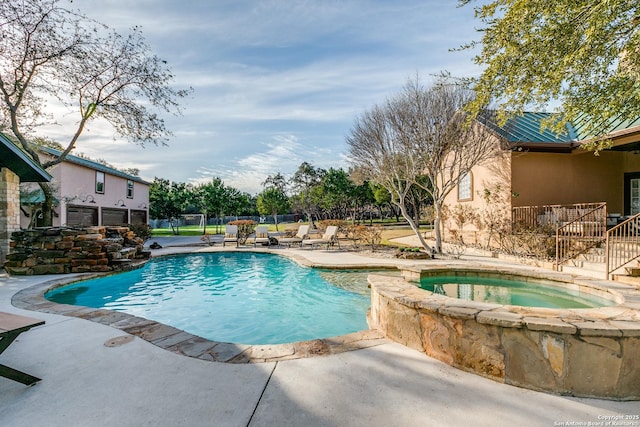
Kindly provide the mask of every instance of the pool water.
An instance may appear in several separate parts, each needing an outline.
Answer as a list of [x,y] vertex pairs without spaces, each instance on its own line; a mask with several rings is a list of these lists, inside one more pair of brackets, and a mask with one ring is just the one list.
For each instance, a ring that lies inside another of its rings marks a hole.
[[80,282],[48,292],[45,297],[53,302],[115,310],[167,324],[210,340],[243,344],[276,344],[336,336],[367,329],[366,312],[371,302],[366,277],[370,271],[337,271],[302,267],[286,258],[272,254],[226,252],[224,253],[192,254],[153,259],[142,268],[132,271]]
[[481,302],[530,307],[561,308],[589,308],[615,305],[613,301],[578,291],[547,285],[510,279],[474,276],[443,275],[423,278],[420,281],[420,287],[431,292],[455,298]]

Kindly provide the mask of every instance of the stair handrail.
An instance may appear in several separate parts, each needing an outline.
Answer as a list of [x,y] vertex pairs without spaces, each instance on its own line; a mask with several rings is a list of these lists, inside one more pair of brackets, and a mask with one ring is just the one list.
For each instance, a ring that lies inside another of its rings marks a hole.
[[[567,261],[576,257],[601,243],[606,241],[607,213],[607,206],[606,202],[601,202],[594,208],[570,221],[561,225],[556,228],[556,258],[554,266],[556,270],[560,270],[560,265]],[[577,225],[581,225],[583,230],[587,223],[595,223],[595,226],[589,231],[593,232],[587,237],[583,236],[578,236],[579,233],[570,232],[566,230],[578,229]],[[575,241],[588,242],[583,251],[575,253],[570,255],[568,249],[570,249]],[[585,219],[592,217],[597,220],[585,221]],[[598,211],[602,211],[601,215],[596,214]]]
[[630,217],[608,230],[606,234],[606,251],[605,260],[606,280],[610,279],[612,273],[632,261],[640,257],[640,213]]

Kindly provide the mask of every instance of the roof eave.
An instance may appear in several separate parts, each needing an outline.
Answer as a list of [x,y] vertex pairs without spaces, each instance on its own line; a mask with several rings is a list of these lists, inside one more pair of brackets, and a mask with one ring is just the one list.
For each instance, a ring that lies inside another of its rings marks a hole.
[[4,135],[0,133],[0,150],[2,154],[0,157],[0,167],[6,167],[14,172],[19,177],[22,182],[51,182],[52,176],[38,165],[35,161],[19,148]]
[[511,150],[517,152],[529,152],[552,153],[565,153],[570,154],[579,145],[575,142],[559,143],[552,143],[530,142],[519,142],[517,143],[511,143]]

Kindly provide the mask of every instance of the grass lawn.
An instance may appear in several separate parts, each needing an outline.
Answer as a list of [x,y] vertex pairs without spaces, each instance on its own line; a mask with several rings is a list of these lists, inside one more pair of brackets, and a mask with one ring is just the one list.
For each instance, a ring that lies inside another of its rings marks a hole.
[[[195,236],[202,235],[203,231],[202,227],[198,226],[181,226],[178,231],[180,236]],[[173,236],[174,234],[172,228],[154,228],[152,231],[152,237],[160,237]],[[207,226],[207,234],[211,234],[215,233],[215,226]],[[222,226],[220,230],[225,230]]]
[[[408,225],[405,227],[401,227],[385,228],[382,234],[382,245],[392,246],[396,247],[401,245],[390,241],[391,239],[413,235],[413,231]],[[179,229],[179,236],[199,236],[203,234],[203,229],[198,226],[181,226]],[[157,228],[152,230],[152,237],[165,237],[174,235],[172,228]],[[299,223],[282,223],[278,225],[278,230],[283,231],[287,229],[297,229]],[[220,233],[224,233],[224,226],[209,225],[206,229],[207,234],[216,234],[216,227]],[[275,232],[276,228],[274,224],[269,224],[269,232]],[[420,227],[423,233],[430,228]]]

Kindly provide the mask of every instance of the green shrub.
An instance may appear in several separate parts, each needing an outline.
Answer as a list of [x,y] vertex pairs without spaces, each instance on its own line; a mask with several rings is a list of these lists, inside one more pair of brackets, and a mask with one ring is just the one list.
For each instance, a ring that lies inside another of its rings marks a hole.
[[140,238],[144,241],[147,241],[152,235],[152,227],[147,224],[128,224],[127,226],[130,230],[134,232],[136,236]]

